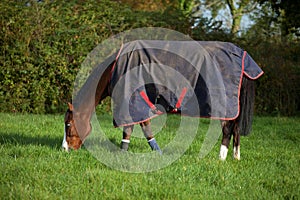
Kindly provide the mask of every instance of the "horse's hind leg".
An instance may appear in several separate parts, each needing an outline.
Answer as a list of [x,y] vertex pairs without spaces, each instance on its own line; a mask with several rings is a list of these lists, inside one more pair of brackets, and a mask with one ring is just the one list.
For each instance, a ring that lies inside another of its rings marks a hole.
[[158,153],[162,153],[160,148],[157,143],[155,139],[151,129],[151,124],[149,119],[148,121],[147,121],[140,123],[142,129],[145,137],[146,137],[147,140],[149,145],[150,145],[151,149],[160,152]]
[[238,126],[239,125],[235,123],[233,130],[233,158],[239,160],[240,160],[240,136]]
[[135,126],[131,125],[129,126],[125,126],[123,129],[123,138],[121,142],[121,150],[126,151],[128,150],[130,141],[130,137],[133,130],[133,127]]
[[221,122],[223,135],[222,140],[220,151],[220,160],[225,160],[227,156],[229,144],[230,144],[231,136],[233,131],[233,127],[234,125],[233,121],[223,121]]

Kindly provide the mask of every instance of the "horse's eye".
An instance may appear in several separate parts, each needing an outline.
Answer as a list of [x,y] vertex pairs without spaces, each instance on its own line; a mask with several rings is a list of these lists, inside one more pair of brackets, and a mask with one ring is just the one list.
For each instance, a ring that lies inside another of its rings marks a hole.
[[69,127],[72,125],[69,123],[67,123],[66,126]]

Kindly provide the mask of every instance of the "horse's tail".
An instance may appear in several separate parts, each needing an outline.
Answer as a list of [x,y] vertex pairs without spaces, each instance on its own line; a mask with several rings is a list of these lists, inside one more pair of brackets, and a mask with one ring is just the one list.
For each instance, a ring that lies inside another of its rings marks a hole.
[[252,126],[253,116],[254,106],[255,90],[255,86],[254,81],[244,76],[243,75],[240,96],[240,113],[238,119],[237,117],[237,121],[239,129],[239,133],[244,136],[248,135],[250,133]]

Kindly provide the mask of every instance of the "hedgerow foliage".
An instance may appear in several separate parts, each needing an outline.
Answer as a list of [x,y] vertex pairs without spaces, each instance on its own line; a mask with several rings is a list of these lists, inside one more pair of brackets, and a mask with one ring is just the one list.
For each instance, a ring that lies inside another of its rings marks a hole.
[[25,2],[7,1],[1,4],[1,45],[1,84],[0,105],[2,111],[15,111],[39,113],[52,112],[59,110],[63,103],[70,98],[72,85],[78,68],[86,55],[91,49],[94,46],[104,38],[111,34],[105,22],[111,15],[108,10],[112,8],[106,4],[100,5],[96,7],[89,4],[81,5],[61,3],[54,1],[50,3],[37,3],[33,1],[28,4]]
[[108,1],[72,1],[53,1],[38,3],[35,1],[14,1],[6,0],[1,2],[0,10],[1,14],[0,23],[1,30],[0,34],[1,48],[0,60],[1,64],[0,77],[1,75],[0,94],[0,105],[1,111],[12,111],[40,113],[60,111],[65,102],[71,99],[71,92],[76,73],[86,55],[99,43],[104,39],[114,34],[132,27],[131,19],[126,19],[128,9],[119,6],[119,4]]
[[5,112],[15,111],[19,112],[48,113],[63,111],[65,107],[65,103],[71,99],[71,95],[73,83],[80,65],[86,56],[95,46],[108,37],[123,31],[137,27],[152,26],[161,26],[170,27],[167,22],[159,21],[158,16],[164,17],[163,13],[151,14],[145,14],[137,11],[133,11],[128,7],[119,3],[106,0],[66,1],[52,0],[39,3],[36,1],[16,1],[4,0],[0,2],[0,28],[1,53],[0,56],[0,111]]
[[[101,42],[111,36],[129,29],[151,26],[170,28],[189,35],[195,39],[210,40],[232,41],[231,35],[220,32],[212,32],[206,23],[198,23],[198,27],[191,29],[193,22],[189,16],[172,6],[164,11],[138,11],[116,1],[100,0],[81,0],[67,1],[51,0],[40,3],[36,1],[20,1],[2,0],[0,6],[0,112],[56,113],[64,111],[66,102],[70,100],[74,81],[79,68],[88,53]],[[258,82],[256,104],[256,113],[266,113],[291,115],[300,110],[299,99],[299,57],[300,53],[299,44],[281,44],[269,42],[257,43],[251,39],[240,42],[236,41],[249,52],[266,73]]]
[[271,115],[285,115],[287,116],[298,115],[300,110],[300,47],[299,43],[288,42],[284,43],[267,42],[263,42],[253,47],[249,47],[249,50],[258,63],[264,70],[264,74],[261,78],[257,80],[256,95],[255,101],[257,113]]

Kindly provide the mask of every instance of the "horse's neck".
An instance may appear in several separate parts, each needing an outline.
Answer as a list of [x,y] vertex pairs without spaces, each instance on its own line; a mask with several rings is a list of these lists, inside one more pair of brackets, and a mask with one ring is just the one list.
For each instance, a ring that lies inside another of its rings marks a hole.
[[110,65],[104,72],[98,83],[96,90],[95,99],[95,107],[99,104],[100,104],[102,100],[103,100],[107,97],[110,96],[109,91],[109,85],[111,77],[111,75],[112,65]]
[[[81,106],[79,114],[84,116],[85,120],[90,121],[91,118],[96,106],[105,98],[110,95],[109,94],[108,89],[110,81],[111,71],[111,66],[108,66],[102,74],[100,79],[97,84],[96,88],[91,89],[88,87],[84,88],[84,90],[89,90],[90,93],[82,99],[84,99],[84,101],[81,100],[82,103]],[[92,97],[94,96],[95,98]]]
[[82,123],[82,130],[81,130],[83,134],[82,137],[83,141],[89,134],[90,130],[90,122],[96,106],[105,98],[110,95],[109,94],[108,87],[109,87],[111,72],[111,66],[109,66],[103,73],[97,85],[97,87],[95,93],[95,101],[94,103],[92,98],[88,98],[84,100],[87,100],[83,102],[82,103],[77,113],[78,114],[78,118],[81,122],[79,123]]

